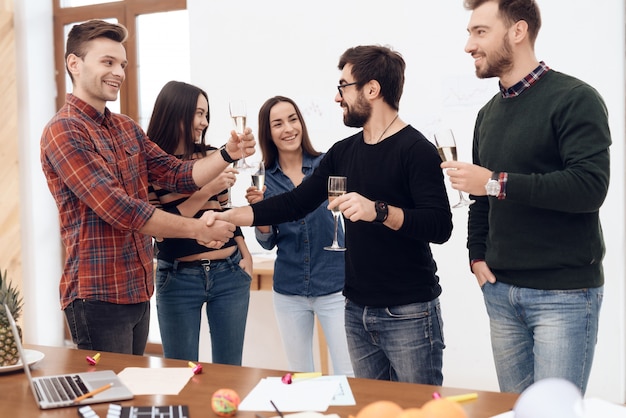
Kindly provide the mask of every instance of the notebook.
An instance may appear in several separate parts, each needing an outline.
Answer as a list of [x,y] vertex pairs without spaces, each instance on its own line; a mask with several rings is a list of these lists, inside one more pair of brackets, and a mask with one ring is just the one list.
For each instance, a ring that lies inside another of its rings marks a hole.
[[[125,386],[114,372],[110,370],[36,377],[32,377],[24,352],[15,321],[7,305],[4,305],[16,343],[21,361],[35,399],[40,409],[46,409],[79,405],[126,400],[134,398],[132,392]],[[111,387],[76,403],[74,399],[103,387],[112,383]]]

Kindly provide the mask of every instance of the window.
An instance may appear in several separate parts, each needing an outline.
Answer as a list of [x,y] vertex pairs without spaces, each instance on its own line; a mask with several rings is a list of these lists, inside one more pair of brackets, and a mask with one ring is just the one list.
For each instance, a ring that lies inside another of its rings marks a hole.
[[[190,82],[190,42],[188,30],[178,30],[188,26],[189,19],[187,10],[146,14],[137,16],[137,43],[138,47],[137,66],[139,84],[138,107],[139,112],[137,122],[146,130],[156,97],[161,89],[168,81],[173,80]],[[175,30],[163,30],[163,28],[175,28]]]
[[[65,103],[65,93],[72,90],[71,82],[65,68],[65,42],[69,31],[73,25],[94,18],[121,23],[129,30],[129,37],[125,45],[129,64],[126,70],[126,79],[121,89],[117,102],[109,103],[111,111],[125,113],[139,123],[145,128],[157,93],[167,80],[189,81],[189,32],[186,0],[117,0],[53,0],[55,61],[57,92],[57,110]],[[166,53],[170,61],[166,63],[154,61]]]

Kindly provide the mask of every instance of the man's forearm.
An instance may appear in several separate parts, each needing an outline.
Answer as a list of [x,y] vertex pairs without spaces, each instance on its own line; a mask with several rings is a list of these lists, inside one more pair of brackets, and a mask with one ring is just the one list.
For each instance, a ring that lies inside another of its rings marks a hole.
[[199,219],[189,218],[168,213],[162,210],[157,209],[143,227],[138,231],[144,234],[153,236],[157,236],[161,238],[187,238],[198,239],[197,234]]
[[244,206],[242,207],[234,208],[223,212],[217,213],[217,218],[233,224],[237,226],[251,226],[254,220],[254,214],[251,206]]
[[254,154],[256,142],[250,128],[246,128],[244,135],[234,133],[236,132],[231,130],[231,136],[222,148],[197,161],[194,165],[192,174],[195,182],[198,187],[202,187],[215,178],[229,165],[240,158]]
[[192,175],[195,183],[200,188],[216,178],[221,172],[225,170],[229,163],[225,161],[220,152],[214,152],[209,155],[196,161],[193,167]]
[[215,218],[215,212],[209,211],[204,214],[202,218],[198,219],[185,217],[171,214],[157,209],[145,225],[140,230],[142,233],[162,238],[180,238],[195,239],[201,244],[211,248],[221,248],[228,240],[234,236],[235,225]]

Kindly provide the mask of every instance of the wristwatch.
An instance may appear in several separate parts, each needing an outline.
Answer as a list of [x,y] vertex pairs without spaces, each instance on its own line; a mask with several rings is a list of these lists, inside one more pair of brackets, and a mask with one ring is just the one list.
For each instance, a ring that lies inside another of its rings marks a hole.
[[231,164],[237,161],[237,160],[232,158],[228,153],[225,146],[222,146],[219,150],[222,157],[227,163],[231,163]]
[[499,173],[494,172],[492,176],[485,185],[486,195],[491,196],[497,197],[500,193],[501,189],[501,187],[500,183],[498,179],[499,177]]
[[386,202],[381,201],[377,200],[375,203],[376,217],[374,220],[374,222],[382,223],[385,222],[388,216],[388,206]]

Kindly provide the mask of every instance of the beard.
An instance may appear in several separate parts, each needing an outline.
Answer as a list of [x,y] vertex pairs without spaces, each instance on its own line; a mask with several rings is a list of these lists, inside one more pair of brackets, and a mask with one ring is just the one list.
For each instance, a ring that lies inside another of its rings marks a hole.
[[476,76],[479,78],[486,78],[499,77],[508,72],[513,66],[513,52],[509,42],[508,34],[506,34],[503,39],[503,44],[499,49],[493,53],[491,57],[485,55],[486,68],[481,69],[476,67]]
[[369,120],[372,110],[371,105],[367,101],[362,94],[359,94],[353,108],[348,105],[345,106],[347,110],[344,116],[344,124],[349,127],[359,128],[363,127],[365,123]]

